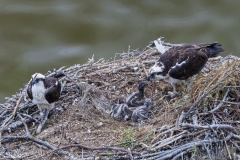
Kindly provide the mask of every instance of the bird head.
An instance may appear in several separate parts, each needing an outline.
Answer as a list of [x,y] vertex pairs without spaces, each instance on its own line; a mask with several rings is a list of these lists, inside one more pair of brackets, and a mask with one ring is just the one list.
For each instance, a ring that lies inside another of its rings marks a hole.
[[31,85],[33,85],[43,83],[44,79],[45,81],[45,76],[39,73],[36,73],[32,75],[31,82],[30,81]]
[[123,97],[121,97],[120,99],[119,97],[118,104],[122,104],[126,103],[126,99]]
[[138,90],[140,91],[144,91],[144,89],[147,85],[148,87],[148,84],[144,82],[138,82]]
[[146,99],[144,103],[144,105],[149,106],[151,102],[151,99],[149,98],[150,99]]
[[149,70],[150,75],[148,76],[147,80],[150,81],[154,80],[155,78],[158,79],[163,79],[163,78],[162,74],[165,68],[164,64],[161,62],[157,61],[154,66],[152,66]]

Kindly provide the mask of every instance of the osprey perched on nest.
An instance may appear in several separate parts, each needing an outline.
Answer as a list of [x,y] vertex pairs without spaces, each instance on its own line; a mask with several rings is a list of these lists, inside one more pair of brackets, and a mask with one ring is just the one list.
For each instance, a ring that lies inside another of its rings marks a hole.
[[180,80],[185,80],[194,75],[200,72],[207,62],[209,58],[216,57],[220,52],[224,51],[222,48],[221,44],[217,43],[212,43],[210,44],[185,44],[181,46],[175,46],[171,48],[160,56],[160,58],[149,70],[150,75],[148,78],[148,80],[158,79],[162,79],[168,82],[170,82],[173,87],[173,94],[176,94],[176,83]]
[[[61,84],[58,80],[57,78],[50,77],[46,77],[43,75],[39,73],[34,73],[36,74],[33,74],[27,89],[27,93],[30,99],[32,100],[33,104],[37,104],[38,108],[39,108],[41,117],[44,115],[42,111],[44,109],[46,109],[45,117],[42,119],[46,121],[50,110],[54,108],[54,102],[58,100],[60,96],[61,90]],[[39,130],[36,132],[41,132],[41,128],[40,131]]]

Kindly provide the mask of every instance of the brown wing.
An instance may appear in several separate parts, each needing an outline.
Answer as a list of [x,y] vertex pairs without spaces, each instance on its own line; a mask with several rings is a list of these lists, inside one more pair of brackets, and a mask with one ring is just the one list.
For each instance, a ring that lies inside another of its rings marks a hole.
[[32,86],[31,81],[28,85],[27,92],[28,95],[31,100],[33,99],[32,92]]
[[208,59],[207,55],[198,49],[188,48],[190,49],[185,50],[183,54],[182,52],[182,58],[178,65],[173,66],[169,71],[169,75],[174,78],[177,79],[183,80],[188,78],[196,74],[201,71],[201,70],[205,65]]
[[157,61],[163,63],[165,67],[165,68],[162,74],[163,75],[165,76],[171,68],[172,67],[177,63],[181,63],[183,61],[187,59],[187,55],[181,53],[185,53],[187,49],[194,48],[190,45],[185,45],[181,46],[178,46],[170,48],[170,49],[160,56],[160,59]]
[[50,103],[52,103],[58,100],[60,96],[61,88],[61,83],[55,78],[49,77],[45,79],[45,87],[48,88],[45,94],[45,96],[46,100]]

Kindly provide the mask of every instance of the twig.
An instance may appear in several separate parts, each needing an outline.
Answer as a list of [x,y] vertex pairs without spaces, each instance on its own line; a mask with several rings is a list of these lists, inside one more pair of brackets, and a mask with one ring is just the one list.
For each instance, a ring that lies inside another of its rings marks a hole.
[[[187,131],[184,131],[180,133],[171,137],[164,139],[163,140],[156,143],[151,146],[156,148],[153,149],[158,149],[168,144],[172,143],[172,142],[177,140],[181,138],[182,138],[183,135],[187,133]],[[159,145],[160,144],[162,145]]]
[[[109,147],[91,147],[80,144],[70,144],[72,145],[68,145],[60,148],[57,148],[51,152],[51,153],[54,152],[58,152],[56,151],[61,150],[74,147],[78,147],[90,150],[111,150],[120,151],[128,153],[130,159],[133,160],[132,152],[133,153],[137,155],[140,155],[140,153],[134,152],[129,151],[131,150],[121,149],[123,148]],[[51,154],[49,153],[43,156],[44,157],[49,154]]]
[[222,101],[218,104],[219,105],[210,111],[206,113],[201,113],[200,115],[204,114],[205,115],[212,113],[213,113],[219,109],[223,106],[224,102],[225,101],[230,90],[228,88],[227,90]]
[[[160,151],[155,153],[147,154],[140,156],[134,157],[134,159],[139,159],[154,160],[158,159],[156,160],[164,160],[169,159],[174,156],[185,151],[189,151],[187,150],[191,149],[196,146],[200,146],[207,143],[218,143],[222,141],[218,140],[200,140],[202,141],[192,142],[188,143],[181,146],[180,147],[165,151]],[[149,158],[146,157],[151,157]]]
[[42,129],[43,128],[45,124],[48,119],[48,117],[50,110],[46,109],[44,110],[46,110],[44,114],[44,116],[45,117],[41,118],[41,121],[36,131],[36,133],[39,133],[37,134],[41,133]]
[[224,141],[227,151],[228,154],[230,159],[232,159],[231,154],[228,147],[227,143],[224,139]]
[[203,144],[204,147],[207,152],[209,159],[212,160],[211,155],[209,150],[206,146],[206,144]]
[[145,73],[146,77],[148,77],[148,73],[147,72],[144,64],[143,63],[142,61],[141,63],[142,67]]
[[[163,128],[163,127],[166,127],[164,126],[162,127],[159,132],[161,132],[160,134],[158,134],[156,137],[153,138],[153,140],[151,141],[151,143],[154,143],[160,136],[169,133],[169,132],[173,132],[174,130],[176,130],[175,126],[174,128],[169,128],[169,129]],[[166,131],[162,132],[161,131],[163,131],[164,129],[166,129]],[[163,129],[162,128],[163,128]]]
[[190,108],[186,114],[184,118],[185,119],[188,115],[189,117],[189,115],[193,109],[197,106],[200,101],[208,95],[211,91],[215,89],[221,84],[222,84],[223,81],[232,74],[236,71],[240,69],[236,69],[234,70],[221,79],[220,82],[219,82],[212,87],[207,91],[199,98],[196,100],[196,101]]
[[183,120],[185,113],[183,110],[182,112],[178,119],[176,119],[175,128],[178,129],[179,129],[179,124],[181,124]]
[[[56,150],[56,153],[60,155],[65,155],[69,157],[70,159],[71,160],[75,160],[76,158],[70,153],[66,151],[59,150],[55,147],[46,141],[41,140],[30,135],[27,135],[27,134],[23,136],[6,136],[2,137],[1,142],[2,143],[13,142],[11,141],[18,140],[28,140],[44,146],[52,150]],[[25,121],[24,123],[26,124]]]
[[21,120],[21,121],[23,124],[25,128],[26,134],[27,137],[28,135],[29,137],[30,133],[24,119],[23,118],[20,114],[17,114],[17,115]]
[[228,129],[234,131],[236,133],[237,133],[236,129],[230,125],[224,124],[216,124],[207,126],[197,125],[186,123],[181,123],[183,124],[179,124],[183,127],[187,127],[201,129]]
[[63,73],[66,77],[76,85],[78,89],[81,89],[81,87],[78,82],[77,82],[70,77],[65,73]]
[[[193,149],[191,148],[189,149],[188,149],[178,154],[171,159],[174,160],[178,160],[179,158],[179,157],[183,157],[183,155],[187,153]],[[184,158],[182,158],[182,159],[183,159]]]
[[[6,123],[8,123],[15,115],[18,107],[23,96],[23,93],[22,93],[16,104],[16,106],[14,108],[12,115],[4,121],[1,127],[0,132],[0,140],[2,137],[2,131],[4,130]],[[1,141],[0,143],[0,148],[1,146]]]

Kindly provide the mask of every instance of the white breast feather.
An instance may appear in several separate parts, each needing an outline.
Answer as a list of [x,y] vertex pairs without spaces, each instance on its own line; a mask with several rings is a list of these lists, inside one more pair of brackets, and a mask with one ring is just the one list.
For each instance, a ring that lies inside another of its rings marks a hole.
[[45,98],[46,89],[45,88],[43,82],[40,82],[32,86],[32,92],[33,98],[32,102],[35,104],[49,104],[47,100]]

